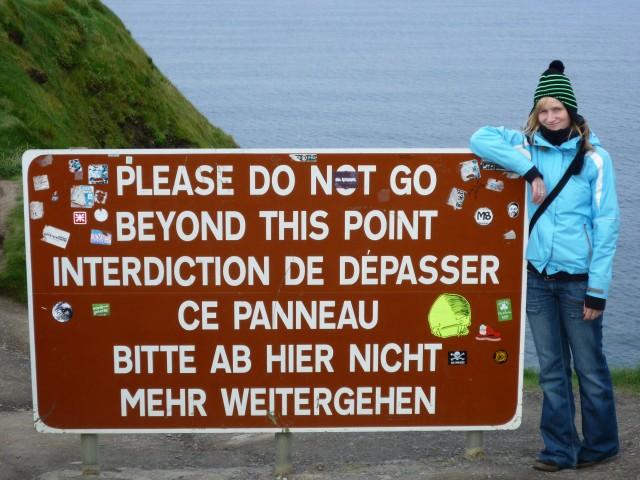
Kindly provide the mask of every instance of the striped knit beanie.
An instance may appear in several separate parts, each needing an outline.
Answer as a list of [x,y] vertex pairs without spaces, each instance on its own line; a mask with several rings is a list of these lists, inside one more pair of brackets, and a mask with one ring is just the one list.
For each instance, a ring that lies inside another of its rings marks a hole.
[[576,98],[573,91],[571,83],[568,77],[564,75],[564,64],[559,60],[555,60],[550,63],[548,68],[541,76],[534,94],[534,107],[540,98],[547,97],[551,97],[556,99],[563,103],[573,118],[577,117],[577,111],[578,107]]

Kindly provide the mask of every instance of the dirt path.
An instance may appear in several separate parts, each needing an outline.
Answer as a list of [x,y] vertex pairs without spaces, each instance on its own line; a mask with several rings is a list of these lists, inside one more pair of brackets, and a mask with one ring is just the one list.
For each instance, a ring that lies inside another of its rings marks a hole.
[[0,180],[0,234],[5,235],[6,220],[8,215],[15,205],[16,200],[21,191],[21,186],[19,181],[5,180]]
[[[354,479],[538,479],[550,477],[529,467],[540,445],[536,426],[541,395],[535,392],[525,394],[525,418],[522,428],[513,432],[492,432],[485,435],[486,457],[476,460],[464,459],[464,434],[459,432],[429,433],[334,433],[294,434],[294,472],[289,478],[305,480]],[[100,437],[100,460],[103,479],[221,479],[249,480],[273,478],[274,450],[273,436],[269,434],[214,434],[210,435],[176,434],[150,435],[104,435]],[[34,478],[53,480],[80,478],[80,443],[77,435],[38,434],[33,430],[31,412],[19,410],[0,412],[0,428],[2,432],[0,443],[1,480]],[[637,425],[638,399],[619,395],[622,453],[616,461],[585,470],[554,473],[553,479],[599,479],[632,480],[640,478],[640,440]]]
[[[522,426],[516,431],[490,432],[485,434],[486,457],[476,460],[464,459],[465,437],[463,432],[360,433],[294,433],[294,473],[289,477],[302,480],[355,479],[534,479],[550,477],[529,467],[541,445],[537,428],[542,395],[537,391],[525,391]],[[185,480],[222,479],[248,480],[273,478],[275,448],[272,434],[155,434],[151,435],[100,435],[101,478],[114,479],[181,479]],[[81,458],[79,435],[39,434],[33,428],[28,351],[26,307],[0,296],[0,386],[0,480],[27,479],[52,480],[80,478]],[[554,479],[595,479],[640,480],[640,396],[618,392],[617,397],[622,453],[616,461],[590,469],[553,474]]]
[[[0,295],[0,411],[9,408],[23,408],[29,406],[31,402],[31,394],[30,381],[26,379],[25,375],[29,374],[28,327],[26,307]],[[18,181],[0,180],[0,269],[3,261],[2,244],[6,235],[6,225],[8,216],[13,209],[21,190],[21,185]]]

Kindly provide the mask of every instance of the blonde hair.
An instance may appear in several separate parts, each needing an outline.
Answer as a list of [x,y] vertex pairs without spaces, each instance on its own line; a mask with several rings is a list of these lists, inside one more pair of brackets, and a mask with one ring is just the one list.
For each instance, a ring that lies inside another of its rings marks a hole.
[[[539,130],[541,125],[538,119],[539,113],[543,108],[548,107],[551,100],[556,100],[551,97],[542,97],[536,104],[534,108],[530,113],[524,128],[523,133],[531,140],[534,134]],[[571,117],[571,131],[569,135],[570,138],[575,131],[582,140],[584,152],[587,152],[594,149],[589,140],[590,134],[590,129],[586,120],[582,121],[581,123],[577,123],[573,117]]]

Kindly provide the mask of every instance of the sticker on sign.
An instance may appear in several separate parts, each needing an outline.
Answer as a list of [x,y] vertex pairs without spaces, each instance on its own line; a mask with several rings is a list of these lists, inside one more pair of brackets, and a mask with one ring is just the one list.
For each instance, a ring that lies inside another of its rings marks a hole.
[[491,209],[486,207],[483,207],[476,210],[475,215],[475,219],[478,224],[484,226],[491,224],[493,220],[493,213]]
[[42,241],[61,248],[66,248],[68,242],[70,237],[70,233],[58,228],[46,224],[42,231]]
[[[525,181],[502,176],[486,180],[469,150],[288,150],[60,150],[27,152],[23,158],[25,202],[25,238],[28,260],[33,398],[37,430],[52,432],[197,432],[294,431],[483,430],[515,428],[520,421],[522,356],[524,215],[507,216],[507,204],[524,202]],[[84,166],[85,177],[78,181],[69,169]],[[37,162],[45,156],[52,160],[45,168]],[[56,204],[51,193],[38,190],[55,187]],[[496,345],[507,354],[495,357]]]

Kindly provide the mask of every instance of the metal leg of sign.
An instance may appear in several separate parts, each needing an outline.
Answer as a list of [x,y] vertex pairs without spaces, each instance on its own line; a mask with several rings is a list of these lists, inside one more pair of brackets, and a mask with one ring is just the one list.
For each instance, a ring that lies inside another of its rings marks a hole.
[[292,432],[276,432],[275,437],[276,450],[275,459],[275,470],[276,478],[283,478],[292,472]]
[[484,456],[483,431],[467,431],[466,434],[466,440],[465,457],[469,459],[473,459],[478,458]]
[[99,475],[98,450],[98,434],[81,434],[82,465],[82,471],[83,475]]

